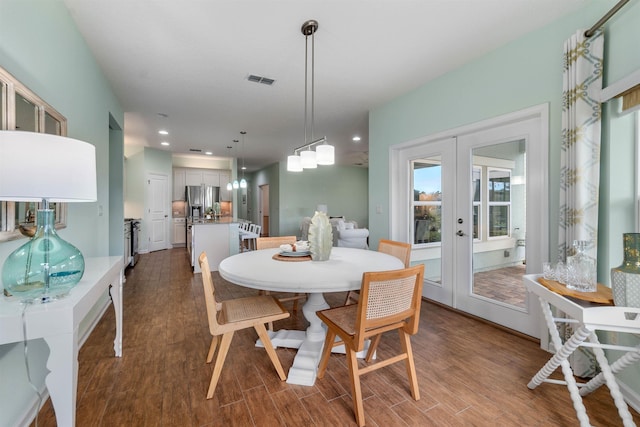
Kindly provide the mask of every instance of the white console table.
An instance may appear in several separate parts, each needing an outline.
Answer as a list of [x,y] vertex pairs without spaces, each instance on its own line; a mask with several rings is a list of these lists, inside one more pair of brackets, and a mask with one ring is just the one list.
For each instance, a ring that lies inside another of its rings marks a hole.
[[[633,347],[605,344],[599,342],[596,331],[608,331],[632,333],[636,334],[640,333],[640,308],[634,308],[594,304],[580,299],[564,296],[549,289],[538,282],[540,275],[524,275],[524,283],[527,289],[538,297],[548,330],[556,352],[529,382],[528,388],[533,389],[544,382],[567,385],[581,427],[591,427],[582,398],[606,383],[625,427],[635,426],[614,375],[626,367],[640,360],[640,347]],[[568,360],[569,356],[580,346],[591,347],[602,372],[586,383],[577,383]],[[563,344],[555,323],[572,323],[575,333]],[[618,350],[625,353],[611,365],[605,355],[604,349]],[[547,378],[560,366],[566,381],[556,380]],[[566,314],[568,318],[554,318],[551,309],[552,305]]]
[[[27,340],[43,338],[51,351],[46,365],[50,372],[45,379],[55,412],[58,426],[75,426],[79,344],[78,329],[80,323],[87,315],[108,288],[114,305],[116,324],[116,334],[114,342],[115,355],[120,358],[122,354],[122,291],[123,257],[119,256],[89,258],[85,259],[85,271],[82,280],[62,299],[44,304],[35,304],[27,307],[25,313],[26,330]],[[21,342],[25,339],[22,319],[23,305],[19,302],[0,298],[0,344]]]

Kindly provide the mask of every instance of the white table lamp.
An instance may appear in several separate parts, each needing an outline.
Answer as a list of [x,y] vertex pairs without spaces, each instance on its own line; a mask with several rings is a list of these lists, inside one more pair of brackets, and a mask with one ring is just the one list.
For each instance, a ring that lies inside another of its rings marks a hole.
[[37,210],[36,232],[30,240],[8,256],[3,265],[2,280],[5,292],[21,300],[37,299],[43,302],[65,295],[79,282],[84,272],[84,257],[78,249],[58,236],[55,230],[54,213],[49,207],[49,202],[91,202],[97,200],[95,147],[89,143],[56,135],[19,131],[0,131],[0,200],[22,202],[42,202],[41,209]]

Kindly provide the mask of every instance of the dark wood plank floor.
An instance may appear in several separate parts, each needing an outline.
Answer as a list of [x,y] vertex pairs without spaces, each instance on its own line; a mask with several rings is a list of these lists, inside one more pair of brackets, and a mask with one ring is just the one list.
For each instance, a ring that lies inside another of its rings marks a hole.
[[[124,346],[122,358],[113,358],[114,321],[113,310],[109,309],[80,351],[77,405],[77,423],[78,427],[93,426],[354,426],[347,369],[343,355],[333,355],[326,376],[312,387],[290,385],[279,381],[263,349],[254,347],[256,335],[253,330],[236,333],[215,397],[206,401],[205,396],[212,369],[205,361],[210,339],[205,314],[201,276],[191,274],[184,248],[143,255],[134,269],[128,270],[124,293]],[[531,391],[525,385],[549,357],[536,343],[430,303],[422,304],[420,331],[412,340],[422,400],[411,400],[403,364],[397,364],[365,376],[363,382],[367,426],[578,426],[568,391],[564,386],[545,384]],[[593,426],[621,426],[614,404],[605,385],[584,400]],[[217,290],[223,300],[256,292],[230,284],[214,274]],[[300,312],[276,324],[275,328],[302,328],[307,326]],[[39,414],[39,426],[55,426],[55,417],[49,400]],[[397,347],[397,335],[383,336],[379,350],[381,358]],[[291,365],[295,352],[289,349],[277,349],[286,372]],[[327,294],[327,302],[338,306],[344,299],[344,294]],[[635,423],[640,423],[640,417],[633,411]]]

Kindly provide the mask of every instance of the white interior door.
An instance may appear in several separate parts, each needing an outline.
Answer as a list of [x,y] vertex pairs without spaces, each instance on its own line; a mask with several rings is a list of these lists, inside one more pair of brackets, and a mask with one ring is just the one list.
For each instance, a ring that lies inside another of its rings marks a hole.
[[547,259],[548,247],[546,169],[547,155],[546,108],[540,107],[459,129],[392,151],[392,189],[411,189],[393,193],[391,231],[392,238],[413,242],[412,264],[425,263],[424,295],[428,298],[535,337],[539,336],[538,307],[525,291],[521,277],[524,273],[540,271],[542,262]]
[[169,247],[169,237],[168,193],[168,180],[166,175],[154,174],[149,174],[148,181],[148,212],[147,219],[148,227],[149,251],[165,250]]

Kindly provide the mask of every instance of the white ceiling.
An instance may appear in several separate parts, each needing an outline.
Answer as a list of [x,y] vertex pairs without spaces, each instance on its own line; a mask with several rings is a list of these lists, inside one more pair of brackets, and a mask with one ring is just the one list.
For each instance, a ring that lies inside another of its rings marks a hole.
[[[299,28],[309,19],[318,20],[319,28],[315,36],[315,137],[326,136],[335,147],[339,164],[366,164],[368,157],[368,111],[412,90],[457,67],[579,8],[586,0],[179,0],[63,0],[112,86],[125,112],[124,128],[126,152],[134,146],[146,146],[188,154],[190,149],[211,150],[214,156],[241,156],[250,172],[281,160],[304,142],[304,77],[305,40]],[[275,79],[273,86],[248,82],[247,77],[251,74]],[[234,138],[242,141],[240,130],[246,130],[245,147],[233,143]],[[168,129],[170,135],[164,138],[156,132],[161,128]],[[362,136],[358,145],[351,140],[354,135]],[[160,147],[162,140],[170,142],[170,148]]]

